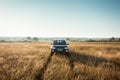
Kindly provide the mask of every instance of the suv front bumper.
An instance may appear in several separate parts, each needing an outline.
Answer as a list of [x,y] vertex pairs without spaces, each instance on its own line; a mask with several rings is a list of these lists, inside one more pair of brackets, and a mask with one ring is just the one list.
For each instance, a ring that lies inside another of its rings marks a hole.
[[69,53],[69,50],[67,49],[51,49],[52,54],[53,53],[58,52]]

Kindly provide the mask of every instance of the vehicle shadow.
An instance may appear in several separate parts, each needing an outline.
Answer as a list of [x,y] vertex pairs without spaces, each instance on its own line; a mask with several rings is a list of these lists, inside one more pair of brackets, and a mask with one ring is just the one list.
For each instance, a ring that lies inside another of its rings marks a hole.
[[73,61],[81,63],[85,65],[97,67],[97,66],[102,64],[110,62],[106,59],[101,57],[97,57],[90,55],[82,53],[77,53],[72,51],[69,56],[69,60],[73,60]]
[[75,78],[76,74],[74,70],[75,64],[74,62],[77,62],[79,64],[88,65],[86,66],[95,67],[110,68],[118,69],[119,71],[120,65],[117,65],[109,60],[105,59],[106,58],[94,56],[82,53],[79,53],[72,51],[68,54],[70,55],[68,55],[61,53],[56,54],[56,56],[57,56],[61,58],[65,58],[69,60],[69,64],[70,70],[69,74],[70,74],[68,78],[68,80],[73,80],[71,79]]
[[65,58],[69,59],[69,65],[72,70],[74,67],[74,62],[78,62],[78,63],[90,66],[92,66],[96,67],[102,64],[102,65],[106,63],[110,62],[110,61],[104,58],[100,57],[96,57],[91,55],[87,55],[83,53],[77,53],[73,51],[72,50],[69,54],[68,56],[68,54],[58,53],[57,56],[62,58],[67,57]]
[[47,68],[49,63],[51,62],[53,54],[50,54],[47,60],[44,64],[42,68],[40,69],[38,74],[35,76],[35,80],[43,80],[44,78],[44,74]]

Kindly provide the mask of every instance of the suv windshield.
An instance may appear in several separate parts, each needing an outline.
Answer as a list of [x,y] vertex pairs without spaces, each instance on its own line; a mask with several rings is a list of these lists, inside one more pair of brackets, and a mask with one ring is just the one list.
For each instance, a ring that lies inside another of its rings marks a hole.
[[64,40],[55,40],[54,42],[53,40],[53,45],[66,45],[66,41]]

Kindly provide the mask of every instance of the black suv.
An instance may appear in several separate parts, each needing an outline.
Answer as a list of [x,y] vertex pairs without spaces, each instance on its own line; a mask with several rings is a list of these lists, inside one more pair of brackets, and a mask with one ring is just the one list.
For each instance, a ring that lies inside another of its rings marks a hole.
[[54,40],[51,45],[51,52],[52,54],[56,52],[58,52],[69,53],[69,49],[67,45],[68,45],[65,40]]

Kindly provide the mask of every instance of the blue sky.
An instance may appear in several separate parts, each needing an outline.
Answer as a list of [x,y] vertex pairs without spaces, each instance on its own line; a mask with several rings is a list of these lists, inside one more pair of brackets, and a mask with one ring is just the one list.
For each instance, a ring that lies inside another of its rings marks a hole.
[[0,36],[29,36],[48,37],[110,37],[114,36],[116,37],[120,37],[120,0],[0,0]]

